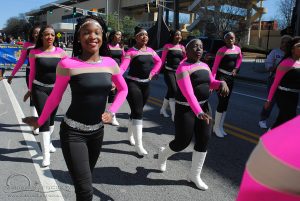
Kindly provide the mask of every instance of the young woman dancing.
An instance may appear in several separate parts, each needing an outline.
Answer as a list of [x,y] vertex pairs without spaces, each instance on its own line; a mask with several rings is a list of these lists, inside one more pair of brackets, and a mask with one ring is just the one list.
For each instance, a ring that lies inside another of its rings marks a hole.
[[185,47],[179,43],[182,39],[181,32],[178,30],[175,31],[171,31],[170,34],[169,43],[164,46],[161,59],[163,66],[165,63],[164,79],[168,89],[165,97],[163,103],[160,113],[161,114],[165,117],[169,117],[166,110],[168,106],[170,106],[172,121],[174,121],[175,109],[175,95],[177,91],[176,77],[175,73],[179,64],[186,56]]
[[146,30],[142,28],[136,27],[135,30],[135,35],[136,45],[127,51],[123,60],[120,67],[122,72],[125,72],[129,66],[129,71],[126,77],[126,81],[128,86],[128,93],[127,100],[129,104],[131,111],[128,128],[128,134],[129,140],[131,145],[135,145],[136,151],[139,155],[145,155],[148,153],[144,148],[142,143],[143,117],[143,108],[146,103],[149,96],[149,83],[152,78],[159,73],[161,66],[161,60],[154,50],[146,46],[148,42],[148,34]]
[[[39,34],[40,28],[40,26],[35,26],[30,30],[29,35],[29,41],[24,43],[23,47],[22,48],[20,57],[13,70],[11,74],[8,78],[7,80],[10,85],[15,75],[19,70],[22,66],[28,57],[29,55],[30,50],[34,48],[36,42]],[[30,107],[31,115],[34,116],[38,116],[31,97],[30,98]],[[28,87],[30,70],[30,66],[29,61],[26,68],[26,79],[27,89]],[[38,134],[39,132],[38,128],[37,130],[33,130],[34,135],[35,134]]]
[[[46,26],[42,27],[39,33],[35,47],[31,50],[29,56],[30,68],[29,81],[28,86],[29,90],[24,97],[24,101],[26,101],[28,97],[32,96],[33,101],[34,105],[37,110],[39,117],[41,114],[47,99],[52,91],[55,81],[56,66],[61,59],[67,56],[66,52],[60,48],[54,46],[53,43],[55,39],[55,33],[54,29],[50,26]],[[50,152],[55,152],[55,149],[51,142],[51,135],[54,130],[54,121],[57,109],[55,109],[51,115],[49,119],[42,124],[39,128],[39,132],[42,138],[41,147],[42,145],[43,159],[42,166],[50,166]]]
[[210,93],[210,89],[220,90],[220,94],[224,96],[228,94],[228,88],[225,81],[221,81],[215,80],[207,64],[200,61],[200,59],[203,53],[203,45],[200,39],[193,39],[186,45],[187,55],[187,60],[180,64],[176,72],[176,79],[180,90],[178,92],[176,96],[175,129],[175,139],[169,143],[167,147],[160,148],[158,159],[158,166],[161,171],[165,171],[167,159],[176,152],[184,150],[190,143],[195,134],[195,144],[192,159],[192,166],[188,177],[191,182],[195,183],[198,188],[202,190],[208,189],[208,186],[201,180],[200,176],[204,162],[206,157],[208,142],[211,135],[212,128],[210,107],[208,101]]
[[237,74],[239,69],[242,62],[242,55],[241,50],[238,46],[234,45],[235,43],[235,35],[233,32],[229,32],[224,35],[224,40],[226,45],[218,50],[214,63],[212,70],[212,74],[216,79],[225,81],[229,88],[229,95],[225,97],[218,94],[218,104],[217,109],[215,115],[215,123],[213,129],[216,136],[222,138],[228,134],[224,130],[224,122],[229,101],[234,84],[234,79]]
[[[125,53],[122,43],[121,45],[122,35],[123,34],[119,31],[111,31],[108,38],[108,47],[110,51],[111,58],[112,58],[116,61],[118,65],[120,65],[122,57],[126,54]],[[114,85],[108,97],[108,103],[111,104],[114,100],[116,94],[116,90]],[[112,125],[117,126],[119,126],[119,122],[117,121],[116,116],[117,115],[113,114]]]
[[288,48],[288,52],[284,59],[277,68],[274,81],[271,87],[267,100],[265,104],[265,109],[269,108],[276,91],[276,99],[279,110],[279,113],[277,117],[276,121],[272,127],[274,128],[290,120],[295,117],[296,117],[297,113],[297,107],[299,98],[300,86],[300,37],[295,37],[289,44]]
[[[48,99],[41,115],[39,119],[32,117],[27,117],[23,121],[35,127],[40,127],[46,120],[59,104],[66,89],[69,83],[72,93],[72,101],[61,124],[60,131],[61,146],[64,157],[75,187],[76,197],[76,201],[91,201],[93,198],[92,173],[100,154],[104,132],[104,128],[103,123],[110,123],[112,118],[112,113],[116,113],[119,108],[126,99],[127,91],[127,86],[125,81],[116,62],[109,57],[103,56],[108,54],[107,43],[105,35],[107,28],[103,19],[95,16],[88,16],[78,19],[75,31],[73,45],[73,52],[75,57],[64,59],[58,64],[54,89]],[[112,86],[112,82],[116,85],[118,92],[114,101],[106,113],[105,111],[107,98]]]

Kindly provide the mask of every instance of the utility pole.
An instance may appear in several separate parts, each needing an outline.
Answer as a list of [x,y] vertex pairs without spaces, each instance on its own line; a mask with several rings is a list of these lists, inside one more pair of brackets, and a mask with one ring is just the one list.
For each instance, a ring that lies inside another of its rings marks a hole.
[[179,28],[179,0],[174,0],[174,11],[173,26],[174,30],[180,29]]
[[299,36],[300,34],[300,0],[296,0],[296,9],[295,7],[296,11],[296,22],[294,30],[294,34],[295,36]]
[[[158,0],[158,19],[157,17],[158,22],[158,26],[157,39],[157,48],[160,48],[160,38],[161,28],[163,17],[163,6],[160,5],[160,1]],[[163,0],[163,4],[164,6],[164,1],[166,0]]]
[[108,0],[106,0],[106,23],[108,27]]

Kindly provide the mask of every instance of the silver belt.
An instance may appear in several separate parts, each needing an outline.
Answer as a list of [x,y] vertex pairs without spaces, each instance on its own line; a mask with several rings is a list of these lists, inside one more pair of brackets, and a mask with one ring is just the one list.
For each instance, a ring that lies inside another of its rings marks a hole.
[[148,79],[142,79],[135,77],[134,77],[127,75],[127,77],[125,77],[131,80],[138,81],[136,82],[141,82],[145,83],[150,81],[148,77]]
[[283,91],[292,92],[298,93],[299,91],[300,93],[300,90],[298,89],[293,89],[280,86],[277,88]]
[[[176,103],[182,105],[186,106],[190,106],[188,102],[184,102],[178,101],[176,99]],[[201,104],[200,105],[205,103],[209,100],[204,100],[197,103]]]
[[98,124],[92,125],[87,125],[76,121],[68,118],[69,117],[64,116],[64,121],[69,127],[82,131],[95,131],[101,128],[102,126],[103,128],[103,124],[102,122]]
[[231,77],[232,74],[233,73],[222,69],[218,69],[218,71],[227,75],[230,75]]
[[172,71],[176,71],[177,70],[170,67],[166,66],[165,65],[165,69]]
[[47,87],[54,87],[54,84],[45,84],[36,80],[34,80],[33,83],[40,86]]

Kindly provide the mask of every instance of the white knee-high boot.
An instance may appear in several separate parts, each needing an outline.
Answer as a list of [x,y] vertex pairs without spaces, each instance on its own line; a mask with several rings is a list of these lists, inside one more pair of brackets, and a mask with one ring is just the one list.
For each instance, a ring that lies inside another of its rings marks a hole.
[[54,125],[49,127],[50,129],[50,143],[49,150],[50,148],[50,153],[52,153],[56,152],[56,149],[53,145],[51,141],[51,135],[53,134],[54,130]]
[[221,130],[221,121],[222,113],[220,113],[216,111],[215,116],[215,120],[213,130],[217,137],[223,138],[224,136]]
[[224,130],[224,121],[226,116],[226,112],[225,110],[222,114],[221,118],[220,127],[221,131],[224,136],[228,135],[227,134]]
[[43,156],[42,166],[45,167],[49,166],[50,164],[50,132],[48,131],[44,132],[40,132],[40,133],[42,137],[41,143]]
[[137,153],[141,156],[146,155],[148,154],[146,150],[144,149],[142,141],[142,128],[143,130],[142,120],[136,119],[131,120],[133,121],[132,130],[133,128],[133,134],[135,142],[135,148]]
[[171,117],[173,122],[174,122],[175,110],[175,99],[174,98],[170,98],[169,101],[170,108],[172,116]]
[[[30,106],[31,115],[35,117],[38,117],[38,114],[34,106]],[[38,135],[39,133],[39,129],[38,128],[34,130],[32,126],[32,130],[34,135]]]
[[129,118],[128,125],[128,132],[127,130],[128,139],[130,143],[130,145],[134,146],[135,145],[135,141],[133,136],[132,123],[132,119]]
[[114,113],[112,113],[112,120],[111,124],[114,126],[119,126],[119,123],[116,118],[116,114]]
[[161,147],[159,148],[158,157],[158,169],[162,171],[162,172],[166,171],[166,166],[167,160],[170,156],[174,154],[175,152],[170,149],[169,145],[165,147]]
[[197,187],[198,188],[202,190],[207,190],[208,188],[208,187],[202,180],[200,176],[202,169],[206,156],[207,152],[198,152],[194,150],[193,152],[192,161],[192,166],[189,174],[188,179],[189,182],[193,182]]
[[168,116],[169,118],[169,116],[166,110],[169,104],[169,100],[165,98],[164,98],[162,106],[160,110],[160,114],[167,118]]

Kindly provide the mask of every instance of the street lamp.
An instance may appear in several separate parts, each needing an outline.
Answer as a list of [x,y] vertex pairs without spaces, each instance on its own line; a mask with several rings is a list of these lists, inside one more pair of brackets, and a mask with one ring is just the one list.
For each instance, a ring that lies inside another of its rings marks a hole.
[[272,23],[270,20],[268,23],[268,30],[267,43],[267,50],[269,50],[269,42],[270,32],[272,24]]

